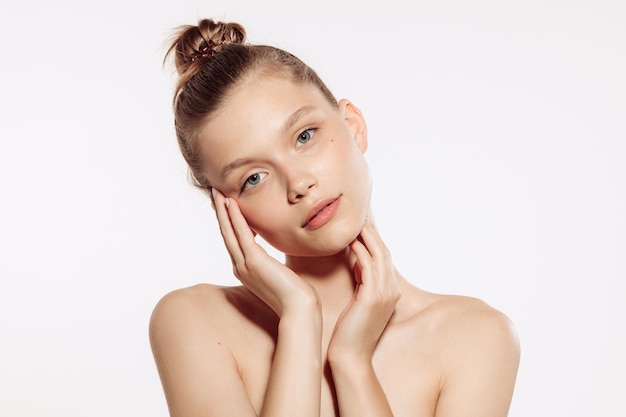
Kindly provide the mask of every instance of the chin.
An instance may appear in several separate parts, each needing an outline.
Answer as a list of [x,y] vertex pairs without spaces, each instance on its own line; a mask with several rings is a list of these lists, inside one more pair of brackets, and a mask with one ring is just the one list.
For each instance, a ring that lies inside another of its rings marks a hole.
[[283,253],[287,256],[305,258],[314,258],[331,257],[338,254],[343,252],[349,246],[347,245],[339,248],[304,248],[300,251],[289,250]]
[[352,240],[344,242],[326,242],[322,244],[313,245],[315,244],[283,245],[275,245],[270,243],[272,247],[288,256],[303,257],[326,257],[335,255],[345,250],[352,241]]
[[313,236],[305,241],[285,242],[276,242],[268,241],[274,248],[289,256],[308,257],[323,257],[332,256],[344,251],[359,235],[364,225],[364,221],[355,226],[347,227],[329,229],[328,233],[325,233],[317,236]]

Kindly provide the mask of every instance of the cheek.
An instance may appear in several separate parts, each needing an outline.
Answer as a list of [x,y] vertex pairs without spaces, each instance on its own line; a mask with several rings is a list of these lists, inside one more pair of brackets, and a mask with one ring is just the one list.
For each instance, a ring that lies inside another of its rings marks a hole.
[[276,231],[282,222],[280,222],[281,216],[277,211],[275,205],[267,204],[268,199],[265,199],[260,202],[255,204],[244,204],[240,205],[240,209],[250,228],[266,240],[271,231]]
[[263,215],[261,216],[256,213],[247,217],[246,218],[251,229],[259,235],[262,239],[281,252],[286,253],[288,252],[289,248],[296,243],[288,238],[294,238],[291,234],[287,233],[287,229],[282,229],[285,225],[285,216],[281,216],[274,210],[270,210],[267,215]]
[[342,170],[341,174],[344,178],[348,178],[353,187],[369,199],[371,192],[372,183],[370,169],[363,155],[356,146],[354,146],[344,152],[343,156],[337,164],[340,170]]

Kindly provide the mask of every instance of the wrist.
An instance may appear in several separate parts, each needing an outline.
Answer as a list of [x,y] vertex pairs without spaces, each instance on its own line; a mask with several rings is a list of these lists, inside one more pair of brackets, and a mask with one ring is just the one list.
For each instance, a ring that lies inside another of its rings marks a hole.
[[364,349],[349,349],[342,347],[335,346],[331,343],[329,346],[327,353],[327,359],[330,366],[333,370],[364,370],[369,368],[373,369],[372,360],[372,353]]
[[304,329],[312,327],[321,329],[322,325],[322,316],[321,305],[316,302],[300,302],[302,303],[285,304],[283,306],[279,321],[279,330],[285,330],[293,327],[300,329]]
[[301,316],[321,316],[321,304],[319,298],[315,292],[311,294],[299,294],[294,297],[290,297],[287,301],[282,302],[279,314],[281,320],[286,316],[300,317]]
[[337,378],[363,381],[368,379],[371,375],[375,375],[375,373],[371,357],[369,358],[365,355],[334,355],[328,354],[327,360],[334,378]]
[[321,345],[322,335],[322,318],[321,309],[312,308],[303,308],[286,310],[279,320],[278,329],[278,344],[276,352],[276,358],[283,357],[284,352],[292,352],[288,355],[293,358],[297,358],[298,363],[291,364],[303,369],[310,365],[312,370],[321,370],[322,349]]

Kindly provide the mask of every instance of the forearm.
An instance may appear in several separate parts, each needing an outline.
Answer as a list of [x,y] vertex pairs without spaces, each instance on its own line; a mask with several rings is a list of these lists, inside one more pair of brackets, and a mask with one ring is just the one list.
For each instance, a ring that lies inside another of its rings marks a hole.
[[343,417],[391,417],[393,415],[386,396],[375,373],[371,361],[352,362],[344,361],[331,361],[331,368],[336,392],[340,415]]
[[321,380],[322,376],[321,351],[321,332],[322,328],[321,313],[317,308],[285,314],[280,320],[278,338],[271,371],[262,411],[260,417],[319,417],[320,413]]

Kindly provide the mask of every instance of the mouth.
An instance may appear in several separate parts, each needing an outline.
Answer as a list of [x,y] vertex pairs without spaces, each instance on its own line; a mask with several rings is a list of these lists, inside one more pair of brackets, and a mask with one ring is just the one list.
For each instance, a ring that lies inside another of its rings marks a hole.
[[323,226],[329,221],[330,221],[336,212],[339,205],[340,197],[332,198],[331,199],[323,200],[311,208],[308,213],[305,221],[302,225],[303,228],[313,230]]

